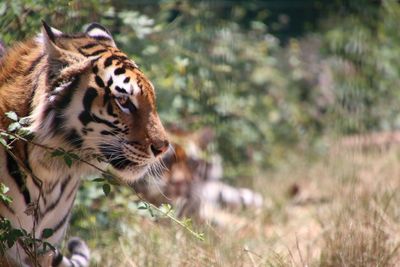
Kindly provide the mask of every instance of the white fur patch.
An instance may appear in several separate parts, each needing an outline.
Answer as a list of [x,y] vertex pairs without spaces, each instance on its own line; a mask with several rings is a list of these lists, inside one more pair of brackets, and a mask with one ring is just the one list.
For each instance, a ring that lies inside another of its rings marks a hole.
[[123,75],[115,75],[114,72],[115,68],[107,68],[106,75],[106,80],[104,81],[108,81],[111,77],[113,81],[113,83],[110,88],[113,94],[117,96],[119,96],[126,95],[120,92],[118,92],[115,88],[117,87],[122,88],[127,92],[126,96],[128,96],[137,109],[138,107],[139,109],[139,103],[136,98],[136,95],[140,94],[141,90],[137,84],[131,81],[129,83],[125,83],[123,82],[127,76]]
[[104,37],[110,39],[112,39],[112,37],[106,32],[105,31],[98,28],[95,28],[91,29],[88,33],[87,31],[87,35],[94,38],[99,37]]

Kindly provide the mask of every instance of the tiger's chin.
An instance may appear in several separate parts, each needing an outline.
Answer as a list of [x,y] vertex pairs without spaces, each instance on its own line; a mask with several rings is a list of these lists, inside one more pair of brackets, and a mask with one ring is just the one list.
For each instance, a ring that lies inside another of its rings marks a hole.
[[149,169],[149,165],[142,165],[140,166],[130,166],[127,168],[123,170],[119,169],[119,170],[114,169],[114,173],[121,179],[123,183],[125,183],[130,186],[137,180],[145,176],[147,173]]

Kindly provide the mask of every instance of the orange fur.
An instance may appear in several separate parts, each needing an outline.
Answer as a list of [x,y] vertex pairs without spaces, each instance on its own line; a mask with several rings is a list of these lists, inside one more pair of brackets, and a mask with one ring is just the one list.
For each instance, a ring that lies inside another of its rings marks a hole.
[[[108,31],[100,25],[94,23],[89,26],[85,33],[73,35],[64,34],[44,24],[41,35],[16,45],[0,57],[0,130],[7,130],[11,120],[4,114],[9,111],[15,111],[19,117],[29,117],[30,121],[28,128],[32,133],[32,142],[13,141],[11,152],[0,147],[0,181],[10,188],[9,195],[14,199],[9,206],[0,202],[0,218],[8,218],[13,226],[35,232],[36,236],[40,237],[44,228],[53,228],[54,234],[46,240],[56,245],[60,243],[67,227],[70,213],[81,178],[93,174],[99,174],[99,168],[106,169],[109,164],[113,167],[113,172],[124,182],[129,185],[145,174],[150,166],[154,165],[165,152],[169,146],[165,131],[157,114],[154,87],[133,61],[117,48]],[[74,239],[74,244],[80,244],[77,253],[71,251],[71,258],[61,257],[62,260],[73,262],[83,252],[87,261],[82,265],[87,266],[89,258],[89,250],[82,240]],[[50,152],[57,148],[77,154],[81,160],[74,160],[69,167],[61,157],[53,157]],[[17,244],[7,251],[9,259],[18,260],[20,265],[30,261],[27,255],[17,256],[23,249]],[[24,211],[33,203],[38,203],[37,216],[28,215]]]

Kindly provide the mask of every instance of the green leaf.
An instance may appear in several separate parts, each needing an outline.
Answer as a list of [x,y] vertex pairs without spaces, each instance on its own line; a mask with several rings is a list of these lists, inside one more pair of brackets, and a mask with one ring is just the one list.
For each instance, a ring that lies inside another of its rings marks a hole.
[[46,238],[45,239],[50,237],[52,236],[54,232],[53,229],[49,228],[47,228],[43,230],[42,234],[42,238]]
[[113,175],[109,173],[103,173],[102,175],[105,179],[110,180],[114,179]]
[[152,209],[150,207],[148,210],[151,216],[151,217],[155,217],[155,215]]
[[7,149],[11,149],[11,146],[9,146],[6,140],[2,138],[0,138],[0,144],[2,145]]
[[72,159],[68,154],[64,154],[64,158],[63,156],[64,161],[69,168],[72,166],[73,161]]
[[57,150],[54,150],[51,154],[52,157],[63,156],[65,153],[66,152],[60,149],[55,149]]
[[20,118],[19,123],[24,126],[28,126],[30,123],[30,118],[28,117],[22,117],[24,118]]
[[8,188],[5,184],[1,183],[0,184],[0,194],[6,194],[9,190],[9,186]]
[[166,215],[170,213],[172,210],[172,206],[169,204],[164,204],[166,203],[162,204],[161,204],[160,208],[159,208],[161,212],[162,212]]
[[149,205],[145,202],[139,202],[138,205],[137,209],[138,208],[140,210],[144,210],[149,208]]
[[103,182],[106,180],[103,178],[96,178],[90,181],[94,182]]
[[9,204],[12,202],[12,198],[6,195],[5,195],[9,190],[9,188],[5,185],[2,183],[0,183],[0,200],[4,203],[8,205]]
[[80,158],[77,154],[69,152],[68,154],[71,158],[75,160],[79,160]]
[[14,121],[18,121],[18,115],[13,111],[8,111],[10,112],[6,112],[5,115],[10,119]]
[[20,122],[14,122],[12,123],[8,126],[8,130],[9,132],[13,132],[22,127],[21,126],[19,123]]
[[11,239],[7,239],[7,242],[8,248],[11,248],[14,244],[16,240]]
[[21,136],[29,139],[32,138],[32,132],[26,128],[21,127],[21,128],[18,129],[17,133]]
[[104,184],[103,184],[102,188],[105,195],[106,196],[108,196],[110,194],[111,188],[110,184],[106,183]]
[[5,195],[1,195],[0,193],[0,200],[7,205],[10,205],[8,204],[12,203],[13,199],[10,197]]
[[14,240],[15,240],[20,237],[24,236],[24,233],[19,229],[12,229],[10,233],[9,232],[9,237],[13,239]]
[[113,185],[120,185],[120,181],[119,183],[118,181],[115,177],[115,176],[109,173],[103,173],[102,175],[105,180],[107,180],[107,182]]

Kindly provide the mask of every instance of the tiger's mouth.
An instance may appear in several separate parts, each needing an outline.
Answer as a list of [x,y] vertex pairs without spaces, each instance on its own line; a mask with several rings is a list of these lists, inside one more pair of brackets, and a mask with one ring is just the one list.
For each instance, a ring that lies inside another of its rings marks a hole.
[[121,149],[109,144],[101,144],[99,147],[101,153],[104,160],[109,163],[117,170],[124,170],[130,167],[131,166],[138,166],[139,164],[127,158],[125,154]]
[[110,164],[121,178],[130,185],[132,183],[136,180],[146,175],[152,169],[151,167],[154,162],[151,157],[145,157],[144,155],[138,156],[137,152],[133,151],[132,148],[122,145],[117,146],[110,144],[104,143],[99,146],[99,148],[103,161]]

